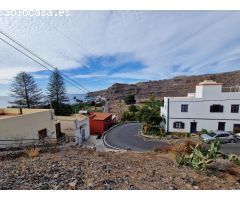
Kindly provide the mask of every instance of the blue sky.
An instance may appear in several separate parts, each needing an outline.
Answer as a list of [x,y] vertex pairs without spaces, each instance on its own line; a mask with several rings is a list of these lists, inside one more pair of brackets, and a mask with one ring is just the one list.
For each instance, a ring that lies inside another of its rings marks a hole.
[[[69,17],[4,17],[4,11],[0,11],[0,28],[7,33],[42,57],[91,91],[107,88],[114,83],[134,83],[143,81],[169,78],[180,75],[191,75],[226,72],[240,69],[240,12],[236,11],[71,11]],[[0,40],[0,95],[8,95],[9,86],[16,73],[23,71],[32,73],[40,87],[45,90],[49,77],[49,72],[37,64],[17,52]],[[68,93],[80,93],[82,92],[67,83]]]

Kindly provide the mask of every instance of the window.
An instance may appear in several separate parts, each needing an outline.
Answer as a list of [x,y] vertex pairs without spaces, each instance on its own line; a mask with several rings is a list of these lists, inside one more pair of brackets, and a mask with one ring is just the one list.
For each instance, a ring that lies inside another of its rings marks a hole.
[[216,136],[217,138],[222,137],[229,137],[229,134],[220,134]]
[[225,131],[225,122],[218,122],[218,130],[223,131]]
[[231,113],[239,113],[239,105],[231,105]]
[[223,112],[223,106],[221,105],[211,105],[210,108],[210,112]]
[[181,107],[181,112],[188,112],[188,104],[182,104]]
[[173,128],[180,129],[184,129],[185,125],[183,122],[174,122],[173,124]]

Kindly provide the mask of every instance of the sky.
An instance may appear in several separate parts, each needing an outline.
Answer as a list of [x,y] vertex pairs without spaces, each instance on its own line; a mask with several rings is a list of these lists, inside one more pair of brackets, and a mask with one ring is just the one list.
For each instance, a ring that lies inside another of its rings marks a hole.
[[[231,71],[240,69],[240,11],[234,11],[70,11],[70,16],[44,16],[40,17],[20,16],[5,16],[6,11],[0,11],[0,29],[44,59],[61,70],[65,74],[82,85],[90,91],[104,89],[115,83],[133,83],[170,78],[181,75],[193,75]],[[21,71],[25,71],[32,74],[41,89],[45,90],[48,83],[50,72],[31,60],[0,40],[0,96],[9,95],[9,87],[15,75]],[[67,83],[67,93],[84,93]],[[0,38],[7,39],[0,32]]]

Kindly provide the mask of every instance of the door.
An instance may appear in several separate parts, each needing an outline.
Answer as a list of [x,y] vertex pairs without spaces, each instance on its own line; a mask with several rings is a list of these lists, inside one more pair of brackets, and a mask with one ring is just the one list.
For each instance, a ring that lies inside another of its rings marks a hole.
[[82,141],[83,143],[86,139],[85,134],[85,129],[82,129],[81,133],[82,131]]
[[40,140],[42,140],[47,137],[47,129],[43,129],[38,131],[38,136]]
[[225,131],[225,122],[218,122],[218,130],[223,131]]
[[55,124],[56,132],[57,139],[61,137],[61,127],[60,123],[57,123]]
[[197,122],[191,122],[190,125],[190,133],[196,133],[197,131]]

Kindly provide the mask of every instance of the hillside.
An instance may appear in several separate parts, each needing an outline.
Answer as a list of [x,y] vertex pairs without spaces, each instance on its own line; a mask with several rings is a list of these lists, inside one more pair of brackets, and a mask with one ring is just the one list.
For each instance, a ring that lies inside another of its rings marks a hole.
[[0,177],[0,190],[44,189],[82,189],[80,190],[92,189],[168,189],[174,190],[181,189],[240,189],[239,178],[239,169],[235,167],[224,164],[219,165],[217,162],[216,166],[220,166],[222,171],[214,169],[210,174],[195,171],[188,167],[178,167],[175,162],[171,157],[152,152],[146,153],[140,153],[128,152],[124,153],[118,152],[98,152],[91,150],[74,147],[69,147],[43,153],[36,157],[26,157],[24,156],[15,158],[9,155],[5,156],[6,160],[0,155],[0,166],[1,170]]
[[137,100],[146,99],[153,93],[157,98],[161,99],[165,96],[183,96],[187,95],[187,93],[195,91],[195,86],[200,82],[204,80],[210,79],[219,82],[223,83],[225,87],[240,85],[240,70],[237,71],[230,72],[215,74],[209,74],[194,76],[178,76],[171,79],[167,79],[155,81],[142,82],[134,84],[122,84],[116,83],[107,89],[99,91],[93,92],[88,93],[89,96],[103,96],[108,98],[111,100],[121,99],[124,95],[125,96],[129,94],[134,94]]

